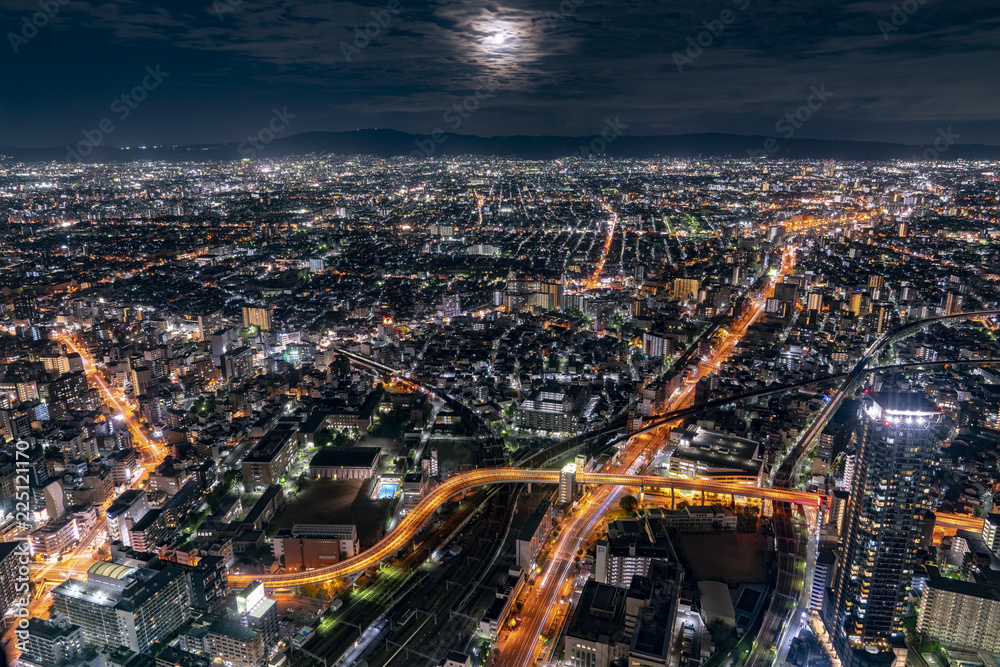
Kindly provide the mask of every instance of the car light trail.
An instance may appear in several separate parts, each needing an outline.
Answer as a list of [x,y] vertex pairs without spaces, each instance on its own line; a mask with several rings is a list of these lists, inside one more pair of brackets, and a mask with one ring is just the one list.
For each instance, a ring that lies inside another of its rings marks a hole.
[[[333,565],[304,572],[271,574],[249,573],[230,573],[229,578],[231,586],[244,586],[255,581],[261,581],[268,589],[282,589],[323,582],[360,572],[395,554],[412,539],[431,516],[445,501],[467,489],[489,484],[504,483],[558,483],[560,470],[530,470],[511,468],[494,468],[477,470],[454,476],[437,487],[420,504],[404,517],[392,532],[367,551]],[[624,486],[655,488],[670,488],[683,491],[701,491],[712,494],[780,500],[815,508],[825,501],[824,495],[796,491],[698,480],[624,474],[579,473],[576,482],[587,485]]]

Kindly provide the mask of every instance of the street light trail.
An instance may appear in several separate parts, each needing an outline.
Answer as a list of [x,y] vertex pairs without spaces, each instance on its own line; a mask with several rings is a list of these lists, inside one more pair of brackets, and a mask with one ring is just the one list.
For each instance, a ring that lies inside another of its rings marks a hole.
[[[538,470],[507,468],[487,468],[464,473],[451,477],[436,488],[402,519],[395,529],[372,548],[356,556],[326,567],[299,573],[266,574],[256,573],[231,573],[229,579],[234,586],[243,586],[259,580],[269,589],[281,589],[322,582],[360,572],[393,555],[407,544],[431,516],[445,501],[467,489],[489,484],[504,483],[559,483],[560,470]],[[691,479],[672,478],[626,473],[579,473],[576,480],[583,485],[650,487],[703,492],[720,495],[781,500],[812,507],[825,503],[825,495],[811,493]]]

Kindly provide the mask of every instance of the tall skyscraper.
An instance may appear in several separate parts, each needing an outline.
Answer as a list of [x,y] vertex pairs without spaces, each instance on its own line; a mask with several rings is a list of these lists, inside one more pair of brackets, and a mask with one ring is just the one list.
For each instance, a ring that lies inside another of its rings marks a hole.
[[[852,482],[841,566],[838,570],[830,612],[840,638],[838,653],[873,647],[888,650],[890,636],[901,629],[902,615],[915,563],[927,493],[926,470],[934,451],[929,429],[941,419],[942,411],[921,393],[866,393],[863,398],[857,436],[858,446],[856,468]],[[845,665],[857,663],[850,656],[840,655]]]

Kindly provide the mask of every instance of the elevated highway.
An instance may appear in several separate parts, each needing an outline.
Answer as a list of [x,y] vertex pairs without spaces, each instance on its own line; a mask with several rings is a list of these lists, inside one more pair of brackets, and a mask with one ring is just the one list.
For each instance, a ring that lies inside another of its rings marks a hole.
[[948,532],[952,532],[956,530],[969,530],[981,533],[983,529],[984,519],[971,516],[940,512],[942,513],[935,513],[935,527],[940,528]]
[[[361,572],[394,555],[419,533],[424,524],[442,504],[450,498],[468,489],[488,484],[507,483],[559,483],[560,470],[538,470],[511,468],[486,468],[465,473],[451,477],[436,488],[405,516],[391,533],[367,551],[333,565],[308,571],[273,574],[229,574],[230,586],[241,587],[259,580],[269,589],[286,589],[308,584],[320,583]],[[786,489],[775,489],[698,480],[624,474],[592,473],[577,473],[576,480],[577,484],[590,485],[632,486],[647,488],[669,488],[681,491],[700,491],[706,493],[764,499],[812,507],[816,507],[825,502],[825,496]]]

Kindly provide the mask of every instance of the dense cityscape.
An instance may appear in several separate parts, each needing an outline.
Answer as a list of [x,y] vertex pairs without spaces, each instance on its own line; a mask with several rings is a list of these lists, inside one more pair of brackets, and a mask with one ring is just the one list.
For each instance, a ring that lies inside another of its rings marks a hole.
[[1000,665],[1000,511],[994,512],[1000,456],[1000,167],[994,163],[693,158],[533,160],[477,156],[423,158],[313,155],[228,162],[0,163],[0,430],[0,597],[8,658],[31,667],[245,667],[386,665],[634,667]]

